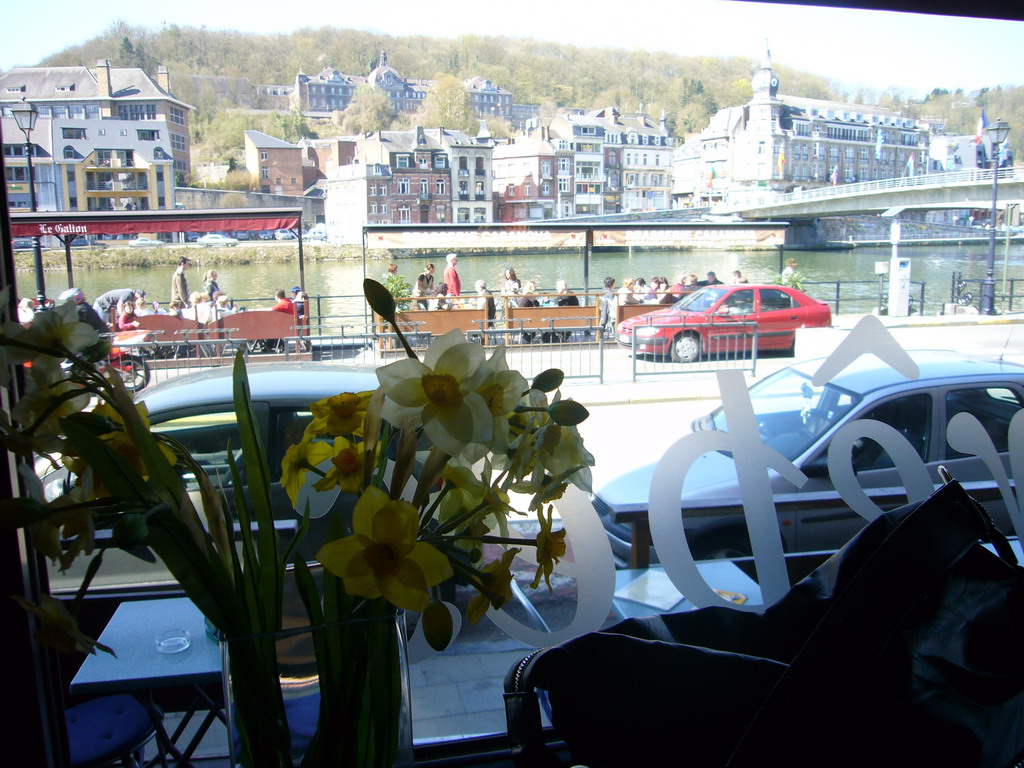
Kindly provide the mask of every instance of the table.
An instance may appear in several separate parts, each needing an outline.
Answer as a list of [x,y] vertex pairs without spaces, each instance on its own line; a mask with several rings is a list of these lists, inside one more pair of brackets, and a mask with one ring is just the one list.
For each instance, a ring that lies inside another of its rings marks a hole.
[[[696,606],[675,589],[662,567],[654,566],[644,569],[617,570],[615,576],[615,593],[612,608],[621,619],[695,610]],[[711,588],[743,600],[745,604],[764,604],[759,585],[732,562],[727,560],[697,562],[697,569]]]
[[[202,686],[220,683],[223,676],[220,643],[208,633],[204,617],[188,598],[171,598],[120,603],[98,640],[113,649],[115,656],[101,652],[88,656],[71,683],[70,691],[75,694],[107,694],[125,692],[135,695],[146,708],[156,729],[160,750],[159,761],[166,766],[166,756],[171,755],[179,765],[187,762],[214,720],[227,721],[220,703],[210,698]],[[153,688],[192,687],[197,695],[174,735],[167,735],[161,714],[152,700]],[[189,648],[179,653],[165,654],[157,652],[155,637],[167,629],[186,629],[192,637]],[[201,707],[208,710],[203,722],[184,751],[178,749],[176,743],[192,716]]]

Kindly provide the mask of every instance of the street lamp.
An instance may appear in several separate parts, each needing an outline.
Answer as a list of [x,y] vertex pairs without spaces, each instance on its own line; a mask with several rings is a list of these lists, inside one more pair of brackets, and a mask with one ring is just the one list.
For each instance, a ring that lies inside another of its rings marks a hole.
[[981,305],[981,314],[995,315],[995,287],[994,274],[998,192],[999,148],[1006,141],[1010,128],[1006,122],[1000,119],[994,122],[986,128],[991,145],[993,176],[993,186],[989,238],[989,243],[985,279],[982,286]]
[[[38,116],[38,112],[33,105],[23,98],[21,102],[10,108],[19,128],[25,134],[25,151],[27,163],[27,172],[30,197],[30,208],[32,212],[36,212],[37,206],[32,159],[33,149],[30,140],[31,133],[35,126]],[[46,308],[45,285],[42,253],[39,236],[34,236],[34,263],[36,275],[37,302],[40,309]]]

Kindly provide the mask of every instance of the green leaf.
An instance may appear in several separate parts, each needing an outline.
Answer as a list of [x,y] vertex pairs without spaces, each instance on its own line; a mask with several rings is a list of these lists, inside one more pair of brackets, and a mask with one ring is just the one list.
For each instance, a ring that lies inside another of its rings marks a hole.
[[234,362],[233,381],[235,412],[246,470],[246,483],[252,503],[252,514],[256,529],[256,548],[259,558],[257,593],[253,596],[257,601],[248,607],[259,612],[263,616],[262,631],[273,631],[281,625],[284,562],[279,556],[278,537],[274,525],[269,466],[252,405],[243,352],[239,351]]
[[574,426],[581,423],[589,417],[589,411],[581,404],[572,400],[561,400],[551,404],[548,408],[548,412],[553,421],[562,426]]
[[90,412],[80,412],[65,417],[67,420],[72,421],[80,426],[91,434],[101,436],[119,430],[119,426],[109,419],[101,415]]
[[551,392],[556,390],[560,387],[564,380],[564,374],[562,370],[558,369],[547,369],[536,376],[531,385],[531,389],[546,392]]
[[127,499],[151,500],[154,495],[151,489],[137,471],[119,454],[111,449],[104,441],[99,439],[73,421],[65,418],[60,420],[61,428],[79,456],[89,456],[89,463],[97,477],[101,478],[105,486],[112,496]]
[[9,530],[29,526],[43,519],[56,510],[50,510],[34,499],[28,498],[12,498],[0,500],[0,528]]
[[146,539],[148,528],[145,517],[137,514],[126,514],[119,517],[114,524],[112,531],[113,543],[122,550],[128,550],[143,544]]
[[432,599],[428,604],[421,617],[421,625],[424,636],[431,648],[439,652],[443,651],[447,648],[451,641],[454,629],[452,617],[447,607],[440,600]]
[[365,298],[373,311],[383,319],[393,324],[395,323],[396,307],[395,299],[384,285],[370,278],[366,278],[363,282],[363,290]]

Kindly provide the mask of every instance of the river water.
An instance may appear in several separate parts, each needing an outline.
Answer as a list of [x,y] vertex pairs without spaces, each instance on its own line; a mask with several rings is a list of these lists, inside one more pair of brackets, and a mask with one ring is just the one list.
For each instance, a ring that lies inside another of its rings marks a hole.
[[[738,269],[752,282],[773,282],[779,271],[778,252],[684,251],[631,251],[594,253],[589,270],[589,289],[596,292],[605,276],[615,277],[619,285],[625,277],[667,276],[671,284],[680,273],[696,273],[702,280],[709,269],[727,282],[732,271]],[[813,283],[844,283],[840,296],[840,313],[869,312],[878,301],[876,262],[888,262],[892,249],[887,246],[838,251],[791,251],[784,256],[795,259],[809,295],[828,301],[835,297],[835,285]],[[483,277],[494,291],[500,286],[504,267],[513,266],[521,280],[534,279],[541,291],[552,290],[556,279],[565,279],[575,291],[584,288],[583,254],[522,253],[514,255],[461,257],[458,264],[464,293],[473,292],[474,281]],[[218,250],[192,248],[187,251],[194,259],[188,280],[193,290],[200,289],[202,273],[209,268],[218,270],[221,289],[250,306],[271,305],[276,288],[290,289],[299,283],[297,263],[217,265]],[[949,298],[952,273],[961,271],[966,279],[983,279],[988,246],[979,245],[903,247],[899,255],[911,258],[912,281],[926,283],[925,314],[935,314]],[[306,263],[306,290],[311,296],[344,297],[321,300],[320,314],[338,316],[362,314],[361,284],[364,274],[362,260]],[[164,266],[157,268],[127,268],[115,270],[76,270],[77,282],[90,299],[112,288],[136,287],[147,291],[147,299],[165,302],[169,294],[172,269]],[[1024,244],[1010,245],[1006,276],[1024,281]],[[396,259],[400,273],[413,282],[427,260],[421,257]],[[54,297],[67,286],[61,273],[48,272],[47,293]],[[1004,262],[1004,242],[997,242],[995,277],[999,294]],[[386,261],[369,261],[365,274],[378,279],[385,273]],[[34,279],[29,273],[18,274],[21,293],[31,295]],[[443,253],[434,258],[438,282],[444,265]],[[1018,300],[1016,309],[1024,308],[1024,300]]]

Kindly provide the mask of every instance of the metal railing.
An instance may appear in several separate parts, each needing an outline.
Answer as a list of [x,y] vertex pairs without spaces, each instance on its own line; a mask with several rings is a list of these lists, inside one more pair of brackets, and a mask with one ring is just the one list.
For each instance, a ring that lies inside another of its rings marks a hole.
[[[845,308],[848,313],[878,312],[886,308],[888,292],[888,280],[886,276],[880,276],[880,280],[854,281],[802,281],[802,290],[813,298],[831,304],[833,314],[838,315]],[[924,314],[927,310],[925,302],[927,283],[922,281],[910,281],[916,295],[911,297],[912,311]],[[825,285],[831,289],[826,292]]]
[[[666,324],[638,324],[631,327],[628,340],[618,337],[619,346],[629,349],[632,360],[632,382],[644,377],[672,375],[684,373],[709,373],[725,370],[748,370],[755,376],[758,356],[758,323],[711,316],[696,322],[685,322]],[[639,336],[649,328],[657,328],[657,336]]]
[[[729,200],[722,204],[723,209],[757,206],[770,206],[819,199],[848,197],[862,195],[867,193],[926,187],[945,187],[963,185],[992,184],[993,169],[974,169],[961,171],[893,178],[822,187],[775,195],[763,194],[743,199]],[[998,169],[999,181],[1024,180],[1024,165]]]

